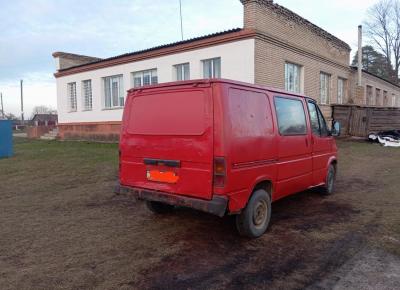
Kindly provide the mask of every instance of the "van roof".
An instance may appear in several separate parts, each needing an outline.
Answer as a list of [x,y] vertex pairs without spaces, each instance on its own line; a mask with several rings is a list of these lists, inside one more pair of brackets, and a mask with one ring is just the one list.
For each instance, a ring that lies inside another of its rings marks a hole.
[[313,99],[304,95],[275,88],[267,86],[263,86],[244,82],[234,80],[219,78],[215,78],[213,79],[201,79],[181,81],[169,82],[152,85],[144,86],[136,88],[132,88],[128,90],[128,93],[150,89],[173,87],[185,85],[196,85],[205,84],[220,83],[224,83],[238,85],[245,87],[260,89],[269,91],[275,93],[282,93],[282,94],[294,96],[308,99],[313,100]]

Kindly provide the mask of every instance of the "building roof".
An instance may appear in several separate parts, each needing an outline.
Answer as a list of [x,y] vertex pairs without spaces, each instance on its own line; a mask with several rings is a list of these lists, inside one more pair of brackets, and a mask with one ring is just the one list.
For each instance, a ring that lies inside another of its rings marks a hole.
[[[171,49],[175,52],[178,47],[182,48],[182,50],[197,48],[196,44],[204,44],[208,45],[221,43],[248,37],[256,34],[255,31],[238,28],[228,30],[216,33],[206,35],[185,40],[171,43],[150,48],[136,51],[102,59],[95,60],[89,63],[79,65],[64,69],[60,69],[55,75],[56,77],[64,75],[64,72],[70,72],[75,73],[80,71],[79,68],[87,67],[102,68],[101,64],[111,63],[115,64],[119,64],[119,59],[122,63],[131,62],[135,57],[146,56],[146,58],[156,52],[165,51],[164,55],[170,53]],[[67,53],[57,52],[52,54],[55,57],[59,57],[63,55],[70,55]],[[124,59],[128,61],[122,61]]]
[[54,52],[52,55],[54,58],[59,57],[76,59],[84,59],[93,62],[93,61],[97,61],[102,60],[101,58],[90,56],[83,55],[71,53],[56,51],[58,52]]
[[[400,85],[393,82],[377,75],[372,73],[368,71],[363,69],[362,72],[377,78],[386,82],[398,88],[400,88]],[[354,70],[358,70],[358,67],[356,66],[349,66]]]
[[340,47],[351,51],[351,47],[345,42],[330,33],[318,26],[285,7],[278,4],[271,0],[241,0],[242,4],[244,4],[247,2],[256,2],[260,4],[265,6],[276,13],[285,17],[291,20],[300,25],[303,25],[319,36],[325,39],[334,43]]
[[33,122],[36,121],[42,122],[47,121],[52,121],[56,122],[58,119],[58,115],[56,114],[35,114],[31,121]]

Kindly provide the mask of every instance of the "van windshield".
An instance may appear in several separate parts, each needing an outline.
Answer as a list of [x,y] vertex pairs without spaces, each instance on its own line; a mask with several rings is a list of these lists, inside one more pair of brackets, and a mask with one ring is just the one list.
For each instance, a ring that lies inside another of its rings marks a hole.
[[202,135],[206,127],[206,99],[203,91],[198,90],[196,91],[164,92],[160,92],[153,94],[145,94],[134,97],[130,104],[131,108],[129,116],[129,122],[127,130],[129,134],[154,135]]

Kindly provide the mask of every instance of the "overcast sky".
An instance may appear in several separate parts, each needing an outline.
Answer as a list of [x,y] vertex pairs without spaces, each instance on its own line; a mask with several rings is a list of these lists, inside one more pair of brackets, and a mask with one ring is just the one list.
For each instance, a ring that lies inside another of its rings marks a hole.
[[[3,94],[5,111],[20,115],[19,80],[24,78],[25,116],[30,116],[32,108],[36,105],[45,105],[56,109],[56,90],[54,77],[55,65],[51,54],[55,51],[62,51],[100,57],[108,57],[180,40],[179,0],[99,0],[95,1],[79,0],[0,0],[0,90]],[[290,9],[345,41],[355,49],[357,44],[357,26],[364,20],[366,9],[378,0],[276,0],[276,2]],[[239,0],[182,0],[184,39],[243,26],[243,8]]]

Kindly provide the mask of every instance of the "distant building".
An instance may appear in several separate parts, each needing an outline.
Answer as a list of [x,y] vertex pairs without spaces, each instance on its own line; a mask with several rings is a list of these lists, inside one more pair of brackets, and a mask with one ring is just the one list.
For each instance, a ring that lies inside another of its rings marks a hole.
[[362,72],[362,86],[357,85],[357,70],[349,66],[351,49],[346,43],[291,11],[269,0],[241,0],[244,7],[244,28],[223,32],[104,59],[59,52],[53,54],[57,64],[57,98],[59,118],[59,130],[61,138],[118,139],[126,91],[132,87],[179,80],[219,77],[274,87],[304,94],[317,100],[327,118],[331,117],[331,105],[351,103],[378,106],[400,106],[400,87],[366,72]]
[[56,126],[58,123],[58,115],[56,114],[35,114],[30,123],[33,126]]

